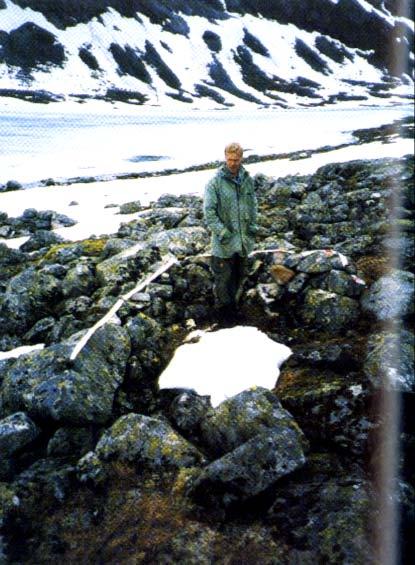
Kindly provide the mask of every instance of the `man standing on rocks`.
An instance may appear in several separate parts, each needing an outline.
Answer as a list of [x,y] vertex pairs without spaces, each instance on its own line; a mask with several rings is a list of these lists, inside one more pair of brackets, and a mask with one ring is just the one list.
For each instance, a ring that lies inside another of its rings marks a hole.
[[205,220],[211,233],[212,257],[211,266],[214,277],[214,291],[219,320],[223,323],[231,323],[237,319],[237,307],[243,282],[246,275],[247,257],[254,247],[254,237],[257,230],[257,203],[254,190],[254,183],[246,169],[242,166],[243,150],[239,143],[230,143],[225,148],[225,162],[206,186],[204,200],[204,210]]

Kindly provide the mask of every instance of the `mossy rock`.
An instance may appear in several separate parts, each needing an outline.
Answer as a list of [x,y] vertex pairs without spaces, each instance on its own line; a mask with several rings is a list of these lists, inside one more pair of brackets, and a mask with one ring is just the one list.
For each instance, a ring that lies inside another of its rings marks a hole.
[[204,457],[195,447],[177,433],[164,421],[138,414],[131,413],[118,419],[106,433],[101,438],[96,446],[95,453],[99,460],[106,462],[114,460],[130,464],[138,469],[157,469],[161,471],[166,470],[197,466],[204,462]]
[[107,238],[102,238],[100,239],[88,239],[77,242],[64,243],[51,246],[43,258],[43,261],[48,262],[60,262],[59,260],[66,255],[70,257],[74,261],[77,257],[84,256],[97,257],[101,255],[107,241]]
[[351,328],[358,318],[360,311],[358,302],[351,298],[319,289],[316,290],[308,289],[305,295],[304,305],[301,312],[302,317],[306,323],[322,330],[329,332],[337,333],[349,327]]
[[220,456],[231,451],[260,433],[271,429],[277,425],[284,425],[298,435],[300,442],[304,442],[306,448],[306,442],[301,430],[288,411],[283,408],[275,395],[261,386],[250,390],[244,391],[220,404],[216,409],[208,411],[200,424],[201,432],[201,440],[215,456]]

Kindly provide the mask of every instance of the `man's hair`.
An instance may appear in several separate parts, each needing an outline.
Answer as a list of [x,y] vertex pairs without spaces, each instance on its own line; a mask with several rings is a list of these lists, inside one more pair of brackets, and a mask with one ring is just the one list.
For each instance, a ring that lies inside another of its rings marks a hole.
[[225,148],[225,154],[232,153],[238,153],[242,155],[243,153],[243,149],[239,143],[235,142],[230,142],[232,143],[227,144]]

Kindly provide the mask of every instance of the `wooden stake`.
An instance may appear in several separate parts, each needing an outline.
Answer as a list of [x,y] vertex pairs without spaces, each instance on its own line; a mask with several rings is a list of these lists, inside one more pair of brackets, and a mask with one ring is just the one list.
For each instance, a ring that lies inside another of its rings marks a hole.
[[105,315],[95,325],[91,327],[75,346],[70,356],[71,361],[75,360],[78,355],[88,342],[89,340],[99,328],[106,324],[112,318],[125,302],[129,300],[134,294],[142,290],[158,277],[169,269],[173,265],[179,262],[175,256],[170,256],[168,260],[161,265],[156,271],[140,282],[131,291],[120,297],[117,301]]

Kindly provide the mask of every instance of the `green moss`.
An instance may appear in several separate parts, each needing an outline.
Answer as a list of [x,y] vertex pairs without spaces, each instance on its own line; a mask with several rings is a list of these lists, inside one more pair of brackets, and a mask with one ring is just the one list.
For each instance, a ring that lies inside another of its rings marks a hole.
[[58,252],[64,249],[69,249],[75,247],[80,246],[82,250],[82,254],[88,256],[99,256],[102,252],[105,245],[107,241],[107,238],[102,238],[100,239],[88,239],[75,242],[57,244],[50,247],[50,248],[44,256],[42,261],[51,262],[56,259]]
[[60,244],[52,245],[45,255],[44,254],[43,260],[48,262],[56,259],[57,254],[60,250],[72,247],[74,245],[71,243],[62,243]]
[[90,256],[97,256],[101,255],[105,245],[107,242],[107,238],[102,238],[100,239],[89,239],[79,242],[82,246],[85,255]]

